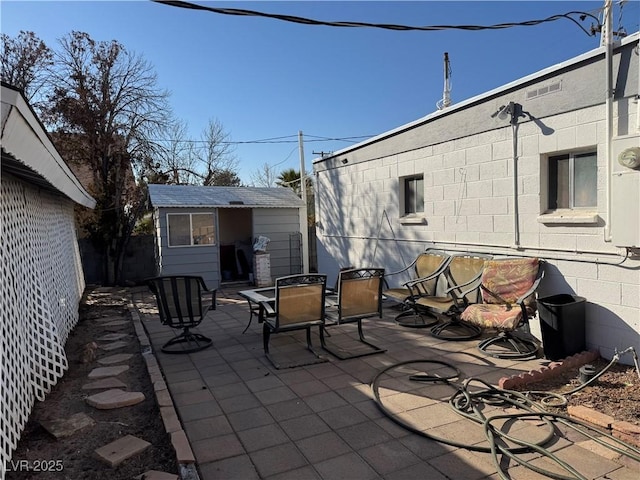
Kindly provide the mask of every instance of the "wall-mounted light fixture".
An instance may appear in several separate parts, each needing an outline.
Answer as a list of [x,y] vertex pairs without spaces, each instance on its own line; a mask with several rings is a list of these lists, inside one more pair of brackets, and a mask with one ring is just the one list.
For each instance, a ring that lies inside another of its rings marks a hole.
[[522,105],[514,102],[510,102],[507,104],[502,106],[495,112],[490,116],[493,118],[497,117],[502,120],[506,120],[509,119],[512,124],[516,124],[519,117],[524,116],[522,112]]

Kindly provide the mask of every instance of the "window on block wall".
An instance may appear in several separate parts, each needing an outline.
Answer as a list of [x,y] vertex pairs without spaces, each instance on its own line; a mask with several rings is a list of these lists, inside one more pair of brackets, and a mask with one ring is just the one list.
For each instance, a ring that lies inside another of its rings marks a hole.
[[548,204],[548,210],[557,210],[561,209],[574,210],[586,209],[594,210],[597,205],[597,157],[595,152],[579,153],[571,153],[549,157],[548,169],[549,173]]
[[413,216],[424,212],[424,180],[422,175],[406,177],[401,178],[400,184],[401,186],[401,204],[400,208],[402,216]]
[[210,213],[195,214],[190,213],[188,214],[167,214],[168,238],[170,247],[181,246],[211,245],[215,245],[215,236],[214,215]]

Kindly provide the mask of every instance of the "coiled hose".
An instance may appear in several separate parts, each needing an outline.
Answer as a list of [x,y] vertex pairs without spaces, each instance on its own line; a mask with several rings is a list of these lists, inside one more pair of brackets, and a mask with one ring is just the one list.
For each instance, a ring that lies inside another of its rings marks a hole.
[[[385,416],[402,427],[420,436],[451,446],[477,452],[490,453],[498,473],[503,480],[509,480],[500,459],[500,455],[506,456],[517,463],[542,475],[560,480],[587,480],[577,470],[544,447],[555,437],[555,421],[593,440],[603,446],[640,462],[640,449],[633,446],[587,423],[562,414],[547,412],[541,404],[533,401],[524,393],[496,388],[478,378],[470,378],[459,384],[453,381],[461,376],[461,371],[453,365],[439,360],[408,360],[388,366],[379,372],[373,380],[371,386],[376,404]],[[444,367],[450,372],[445,375],[422,373],[409,375],[409,380],[429,384],[438,383],[448,385],[455,389],[455,393],[449,398],[449,404],[453,410],[463,417],[482,426],[489,446],[474,445],[435,435],[419,429],[398,417],[384,403],[380,394],[380,385],[383,377],[393,370],[409,364],[428,364]],[[510,435],[494,423],[500,420],[505,420],[510,423],[532,419],[541,420],[547,431],[543,438],[534,443]],[[568,475],[546,470],[528,461],[519,454],[537,452],[559,465]],[[481,411],[483,405],[510,407],[520,409],[522,413],[487,416]],[[507,440],[513,446],[507,446]]]

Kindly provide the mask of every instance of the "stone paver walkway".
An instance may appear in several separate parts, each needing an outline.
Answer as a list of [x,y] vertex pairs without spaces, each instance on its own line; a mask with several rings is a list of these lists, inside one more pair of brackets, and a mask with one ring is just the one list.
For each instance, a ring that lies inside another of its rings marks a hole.
[[[202,480],[299,479],[379,479],[392,480],[426,478],[433,480],[456,479],[500,479],[490,454],[454,447],[426,438],[399,426],[383,414],[375,404],[370,384],[379,371],[393,364],[410,360],[440,360],[456,365],[464,378],[477,377],[495,386],[503,378],[537,369],[550,363],[544,359],[525,361],[501,360],[485,356],[476,349],[478,340],[448,342],[432,338],[426,330],[401,327],[394,323],[395,310],[386,308],[383,320],[365,320],[365,336],[373,343],[387,349],[387,353],[343,361],[328,357],[330,362],[283,370],[275,370],[263,354],[261,328],[255,320],[246,333],[242,334],[250,315],[248,304],[229,289],[218,290],[218,309],[209,313],[197,331],[213,339],[213,346],[203,351],[182,355],[166,355],[159,348],[176,333],[160,323],[152,296],[141,289],[133,297],[150,340],[174,406],[161,408],[174,413],[172,432],[185,431]],[[380,391],[384,402],[419,429],[430,434],[477,446],[487,445],[482,429],[452,411],[447,402],[453,391],[448,385],[418,385],[408,382],[406,372],[395,368],[384,378]],[[585,436],[566,433],[547,447],[587,478],[624,480],[638,477],[640,466],[637,462],[592,448]],[[276,334],[272,338],[272,353],[286,357],[304,350],[304,338],[302,334]],[[504,459],[509,475],[515,480],[546,478]],[[330,330],[334,342],[342,342],[345,335],[356,336],[355,326],[345,325]],[[540,436],[536,421],[518,427],[526,438]],[[549,460],[538,454],[530,453],[526,456],[533,464],[554,469]],[[314,335],[314,343],[320,352],[318,336]]]

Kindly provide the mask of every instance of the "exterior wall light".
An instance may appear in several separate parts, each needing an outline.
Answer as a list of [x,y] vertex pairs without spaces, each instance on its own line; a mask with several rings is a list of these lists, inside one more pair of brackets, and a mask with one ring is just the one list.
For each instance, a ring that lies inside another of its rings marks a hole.
[[514,102],[510,102],[507,104],[502,106],[495,112],[490,116],[493,118],[497,117],[502,120],[510,119],[510,123],[514,124],[517,123],[517,119],[522,116],[524,116],[522,112],[522,106],[519,104]]

